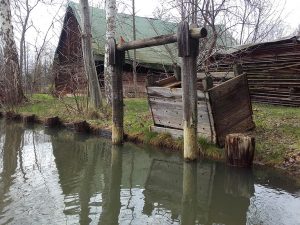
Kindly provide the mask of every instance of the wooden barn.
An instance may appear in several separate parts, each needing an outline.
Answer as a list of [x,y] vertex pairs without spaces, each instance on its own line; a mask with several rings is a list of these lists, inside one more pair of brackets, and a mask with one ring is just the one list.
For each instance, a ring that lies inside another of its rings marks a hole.
[[[84,70],[82,58],[81,39],[81,17],[79,3],[69,2],[64,19],[63,27],[55,54],[54,65],[54,73],[55,91],[68,93],[75,89],[81,89],[86,86],[86,80],[83,72]],[[160,46],[136,50],[137,74],[138,88],[139,92],[145,92],[145,83],[147,75],[151,75],[154,80],[163,79],[168,73],[173,71],[172,65],[177,62],[177,58],[176,49],[174,43],[167,46]],[[102,88],[104,84],[103,80],[104,60],[105,34],[106,28],[105,11],[101,9],[90,7],[91,16],[92,34],[93,41],[92,45],[96,67],[100,82]],[[136,38],[138,39],[177,32],[177,24],[154,19],[136,16]],[[116,39],[133,40],[132,21],[132,16],[120,13],[117,16],[117,22]],[[133,87],[132,63],[133,55],[132,50],[125,53],[125,61],[123,79],[125,94]]]
[[227,50],[218,51],[212,58],[213,66],[210,71],[218,71],[227,72],[236,69],[247,74],[250,92],[252,101],[279,105],[294,106],[300,106],[300,36],[294,36],[276,40],[269,42],[259,43],[237,46],[231,48]]
[[[255,127],[252,117],[252,109],[248,86],[247,79],[245,74],[238,76],[214,86],[210,88],[203,87],[202,83],[203,79],[203,74],[198,74],[198,83],[197,81],[198,97],[197,101],[198,107],[198,124],[197,129],[198,135],[204,137],[210,141],[216,143],[220,146],[224,146],[225,136],[230,133],[245,132]],[[183,110],[181,82],[176,80],[173,76],[169,78],[156,82],[156,86],[147,87],[148,99],[154,124],[151,128],[152,131],[159,132],[165,132],[169,133],[174,137],[181,137],[183,134]]]

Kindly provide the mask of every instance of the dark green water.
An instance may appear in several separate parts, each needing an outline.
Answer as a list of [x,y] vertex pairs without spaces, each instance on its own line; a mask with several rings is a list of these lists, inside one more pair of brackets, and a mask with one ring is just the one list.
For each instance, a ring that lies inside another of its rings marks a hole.
[[25,128],[21,124],[13,123],[7,124],[0,120],[0,224],[153,224],[221,224],[232,225],[253,224],[257,225],[268,224],[300,225],[300,187],[289,177],[272,170],[260,169],[246,170],[227,168],[221,163],[202,161],[195,164],[189,164],[183,163],[181,157],[175,154],[166,154],[149,148],[144,148],[129,144],[125,144],[122,148],[112,147],[109,141],[92,137],[81,136],[65,131],[45,130],[41,127]]

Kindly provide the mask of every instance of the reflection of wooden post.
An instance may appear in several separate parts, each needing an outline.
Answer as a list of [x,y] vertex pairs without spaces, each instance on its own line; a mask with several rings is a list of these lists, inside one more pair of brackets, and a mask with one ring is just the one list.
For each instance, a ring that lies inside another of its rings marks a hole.
[[125,56],[124,51],[120,51],[116,49],[116,44],[115,39],[110,39],[108,45],[109,43],[109,64],[113,66],[112,69],[112,143],[115,144],[122,144],[123,140],[124,133],[123,128],[123,118],[124,114],[123,107],[123,93],[122,76],[123,64]]
[[197,164],[195,163],[185,163],[184,161],[183,168],[183,186],[182,207],[182,217],[181,224],[185,225],[194,224],[195,224],[195,221],[197,209]]
[[255,141],[254,137],[252,137],[239,133],[235,133],[237,134],[229,134],[226,136],[225,143],[225,155],[227,164],[234,166],[244,167],[248,167],[252,166],[254,155],[255,145]]
[[179,57],[182,57],[182,76],[183,106],[183,119],[184,141],[184,158],[188,160],[194,160],[198,158],[197,135],[197,85],[196,81],[197,77],[197,58],[199,51],[199,40],[191,38],[189,31],[189,27],[188,23],[184,21],[179,24],[178,29],[178,39],[177,37],[178,45],[178,53]]
[[252,170],[247,168],[242,168],[228,167],[225,169],[224,184],[224,189],[226,194],[230,194],[230,195],[238,197],[242,197],[250,199],[253,195],[254,191],[254,183],[253,172]]

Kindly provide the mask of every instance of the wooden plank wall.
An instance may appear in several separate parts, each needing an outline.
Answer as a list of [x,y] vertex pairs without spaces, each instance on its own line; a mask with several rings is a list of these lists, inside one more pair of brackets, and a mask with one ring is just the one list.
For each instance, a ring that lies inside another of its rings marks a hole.
[[[149,102],[155,126],[161,127],[174,128],[172,129],[182,130],[183,125],[182,94],[182,88],[152,87],[148,87],[147,89]],[[212,118],[209,119],[209,115],[206,104],[204,93],[198,90],[198,134],[210,139],[214,139],[214,131]],[[211,120],[212,129],[210,125]],[[207,97],[208,102],[208,94]]]
[[255,126],[253,122],[252,115],[252,109],[248,86],[247,79],[246,75],[241,75],[237,77],[223,83],[209,90],[209,97],[212,110],[217,137],[217,145],[223,146],[224,144],[225,136],[230,133],[240,132],[244,132],[251,129]]
[[253,47],[234,54],[220,55],[215,56],[215,61],[212,71],[232,71],[232,67],[234,63],[242,64],[243,70],[247,75],[252,101],[257,102],[274,104],[275,105],[300,106],[300,42],[293,39],[292,39],[281,42],[269,44],[264,44]]

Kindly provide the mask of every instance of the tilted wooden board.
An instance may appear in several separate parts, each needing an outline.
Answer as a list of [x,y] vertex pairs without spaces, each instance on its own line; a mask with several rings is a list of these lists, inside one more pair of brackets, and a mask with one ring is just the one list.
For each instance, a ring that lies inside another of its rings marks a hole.
[[217,135],[217,142],[220,146],[224,145],[225,136],[230,133],[237,132],[244,132],[251,129],[255,126],[252,119],[252,109],[246,75],[241,75],[237,77],[225,82],[220,85],[213,88],[209,90],[209,95],[210,103],[214,120],[215,127]]

